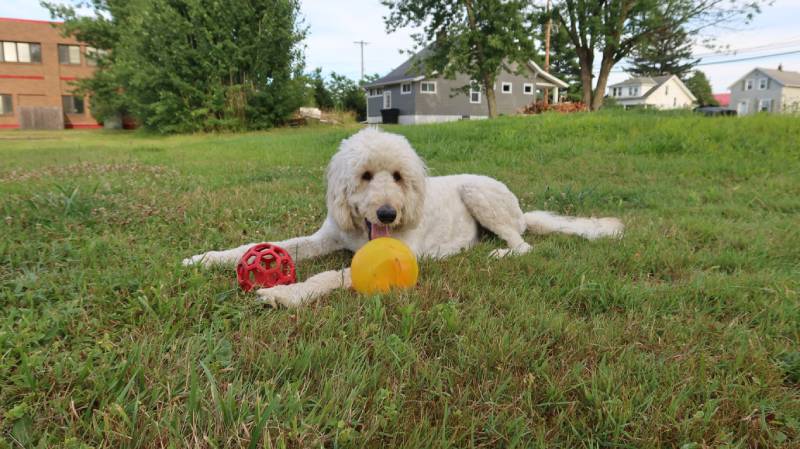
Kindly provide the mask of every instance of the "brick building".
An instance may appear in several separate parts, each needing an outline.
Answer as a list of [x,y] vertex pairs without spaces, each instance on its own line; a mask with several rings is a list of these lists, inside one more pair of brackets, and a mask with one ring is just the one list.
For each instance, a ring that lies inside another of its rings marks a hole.
[[62,36],[58,22],[0,18],[0,128],[20,128],[22,111],[32,112],[36,108],[47,108],[51,112],[58,107],[63,117],[64,128],[94,128],[102,126],[90,114],[89,98],[74,95],[71,83],[78,79],[91,76],[96,65],[91,55],[97,51],[69,37]]

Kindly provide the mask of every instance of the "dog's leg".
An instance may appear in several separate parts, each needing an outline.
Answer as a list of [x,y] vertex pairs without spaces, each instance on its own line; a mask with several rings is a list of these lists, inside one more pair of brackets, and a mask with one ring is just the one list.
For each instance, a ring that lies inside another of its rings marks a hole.
[[[299,237],[272,243],[287,250],[295,262],[323,255],[344,248],[332,225],[327,220],[320,230],[311,236]],[[223,251],[211,251],[193,256],[182,261],[183,265],[201,264],[207,267],[214,265],[235,265],[248,250],[258,243],[251,243]]]
[[482,178],[472,183],[463,185],[460,190],[460,197],[474,218],[485,228],[504,240],[508,244],[508,248],[494,250],[489,254],[493,257],[503,257],[510,254],[517,255],[529,252],[532,248],[522,237],[525,227],[525,221],[516,196],[502,183],[488,178]]
[[289,308],[295,308],[310,303],[321,297],[326,295],[339,288],[348,288],[352,285],[351,280],[350,269],[328,271],[320,273],[309,278],[303,282],[290,285],[280,285],[269,288],[257,290],[258,301],[266,303],[274,307],[283,306]]

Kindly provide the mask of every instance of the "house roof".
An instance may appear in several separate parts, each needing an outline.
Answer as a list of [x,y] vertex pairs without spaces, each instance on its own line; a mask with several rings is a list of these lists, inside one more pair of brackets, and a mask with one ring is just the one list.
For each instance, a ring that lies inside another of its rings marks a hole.
[[758,67],[753,69],[730,85],[728,89],[731,89],[754,72],[755,70],[763,73],[785,87],[800,87],[800,72],[772,69],[762,68]]
[[680,87],[693,101],[697,99],[676,75],[663,75],[662,76],[648,77],[637,77],[609,86],[609,88],[620,87],[635,85],[654,85],[639,97],[626,97],[620,99],[627,100],[644,99],[654,92],[665,83],[674,77]]
[[[415,62],[419,59],[424,58],[430,50],[424,49],[411,57],[386,75],[370,83],[364,85],[365,88],[374,87],[411,81],[418,81],[424,79],[425,75],[421,72],[419,67],[415,67]],[[567,88],[568,84],[551,74],[546,72],[533,61],[529,61],[527,66],[536,74],[536,78],[540,78],[560,88]]]
[[409,81],[415,81],[424,79],[424,74],[420,72],[419,68],[414,66],[415,61],[421,58],[424,58],[428,51],[427,49],[423,49],[405,61],[386,75],[370,83],[365,84],[364,87],[373,87]]
[[729,93],[720,93],[716,94],[713,94],[713,96],[718,103],[722,106],[727,106],[730,104],[730,100],[731,94]]
[[608,86],[609,88],[616,87],[621,87],[633,85],[654,84],[659,86],[668,80],[673,75],[662,75],[664,76],[649,77],[651,76],[637,77],[631,78],[619,83]]

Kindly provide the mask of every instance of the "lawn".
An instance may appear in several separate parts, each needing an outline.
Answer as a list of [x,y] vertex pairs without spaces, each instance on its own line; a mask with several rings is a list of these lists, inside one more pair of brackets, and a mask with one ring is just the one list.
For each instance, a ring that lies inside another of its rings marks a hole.
[[[233,270],[181,267],[182,257],[253,241],[281,239],[314,231],[325,215],[323,173],[328,158],[355,127],[317,127],[244,134],[165,137],[125,132],[2,132],[0,140],[0,448],[366,447],[709,448],[799,447],[800,437],[800,122],[797,117],[705,118],[685,114],[607,113],[510,118],[390,129],[408,136],[435,174],[484,173],[504,181],[519,196],[524,210],[545,209],[567,214],[620,216],[628,227],[622,240],[591,241],[563,236],[527,236],[535,251],[517,258],[490,261],[486,254],[503,243],[493,237],[446,261],[422,261],[420,283],[412,291],[369,297],[342,290],[301,310],[272,310],[237,289]],[[299,264],[299,278],[349,265],[349,254],[341,253]]]

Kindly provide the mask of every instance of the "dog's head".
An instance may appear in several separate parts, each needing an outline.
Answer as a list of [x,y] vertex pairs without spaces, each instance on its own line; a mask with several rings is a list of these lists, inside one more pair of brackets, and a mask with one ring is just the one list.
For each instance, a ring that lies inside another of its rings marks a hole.
[[425,165],[405,137],[368,128],[342,141],[339,151],[332,157],[327,174],[327,205],[329,213],[341,229],[348,231],[363,230],[372,238],[388,235],[393,231],[412,228],[418,224],[422,214],[427,172]]

